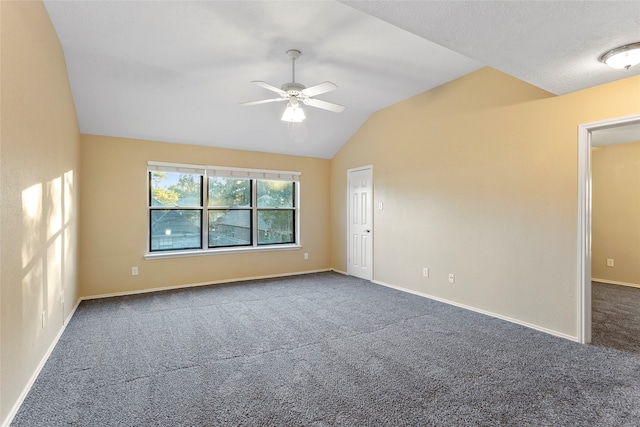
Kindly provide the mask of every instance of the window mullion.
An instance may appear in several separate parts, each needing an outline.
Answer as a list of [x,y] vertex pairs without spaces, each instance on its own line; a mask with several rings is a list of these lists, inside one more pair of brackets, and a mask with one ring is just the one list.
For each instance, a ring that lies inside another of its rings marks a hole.
[[300,182],[294,182],[294,193],[293,191],[294,199],[294,221],[295,226],[294,235],[295,241],[297,244],[301,244],[300,237],[300,215],[301,217],[300,208]]
[[252,246],[255,247],[258,245],[258,230],[257,207],[257,179],[251,179],[251,187],[252,191],[251,198],[251,207],[252,213],[251,217],[252,239]]
[[205,250],[209,248],[209,244],[208,240],[209,236],[209,227],[208,220],[209,222],[208,205],[208,179],[206,169],[202,177],[203,183],[201,186],[202,192],[202,234],[201,238],[202,244],[202,248]]

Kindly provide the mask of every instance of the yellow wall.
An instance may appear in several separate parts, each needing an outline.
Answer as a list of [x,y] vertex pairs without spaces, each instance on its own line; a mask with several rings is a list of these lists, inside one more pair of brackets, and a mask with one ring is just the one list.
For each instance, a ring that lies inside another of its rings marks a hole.
[[[232,279],[310,271],[329,268],[329,240],[327,234],[329,227],[329,160],[271,154],[89,135],[81,135],[81,205],[82,219],[80,231],[80,279],[82,296],[89,296]],[[300,171],[302,250],[224,254],[179,258],[145,260],[148,228],[147,207],[147,164],[149,160],[168,162],[249,168]],[[139,266],[139,276],[131,276],[132,266]],[[304,261],[303,252],[309,253],[309,259]]]
[[[640,112],[640,76],[557,97],[491,68],[485,68],[375,113],[332,160],[332,267],[346,272],[346,170],[372,163],[374,174],[374,206],[383,201],[384,210],[374,210],[374,280],[436,297],[519,321],[567,337],[577,338],[577,126],[581,124]],[[422,267],[430,268],[430,278],[422,278]],[[456,274],[456,284],[448,283],[448,273]]]
[[[592,152],[592,278],[632,284],[640,287],[640,142],[602,146]],[[606,263],[608,258],[614,259],[614,267],[608,267]]]
[[[42,2],[17,2],[1,1],[0,5],[1,49],[0,216],[0,308],[1,312],[0,359],[0,425],[7,419],[45,354],[62,328],[64,319],[68,316],[78,298],[77,285],[77,252],[79,132],[62,49]],[[42,312],[45,312],[45,327],[42,326]],[[64,306],[59,297],[64,289]]]

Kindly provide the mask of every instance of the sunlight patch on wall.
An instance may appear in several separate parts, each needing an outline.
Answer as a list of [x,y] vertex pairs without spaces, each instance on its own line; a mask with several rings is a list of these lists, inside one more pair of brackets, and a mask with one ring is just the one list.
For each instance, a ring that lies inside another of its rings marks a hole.
[[62,229],[62,207],[63,203],[62,198],[62,177],[57,177],[47,183],[47,209],[48,213],[47,228],[47,240],[53,237]]
[[42,184],[38,183],[22,191],[23,230],[22,249],[22,267],[26,268],[35,256],[39,247],[38,243],[40,239],[40,227],[42,216]]
[[65,261],[62,255],[63,240],[63,235],[59,234],[49,244],[47,248],[46,268],[45,287],[42,294],[47,298],[43,302],[44,307],[46,307],[47,317],[51,318],[60,304],[60,294],[62,287],[62,278]]
[[28,269],[25,273],[22,280],[22,316],[24,320],[23,326],[29,330],[24,332],[23,335],[30,338],[25,342],[32,342],[32,337],[38,336],[42,328],[39,320],[44,306],[43,301],[43,287],[44,275],[42,262],[38,263],[31,263]]
[[64,193],[63,197],[64,219],[64,225],[68,224],[72,217],[72,213],[74,208],[73,198],[74,184],[74,178],[73,169],[64,173]]
[[23,317],[31,320],[26,323],[30,325],[41,325],[32,332],[36,333],[52,321],[56,323],[64,321],[64,304],[62,297],[66,282],[71,283],[75,280],[75,270],[67,267],[74,265],[76,256],[73,242],[74,228],[74,170],[69,171],[44,183],[35,184],[22,191],[22,259],[23,277],[22,282],[23,302]]

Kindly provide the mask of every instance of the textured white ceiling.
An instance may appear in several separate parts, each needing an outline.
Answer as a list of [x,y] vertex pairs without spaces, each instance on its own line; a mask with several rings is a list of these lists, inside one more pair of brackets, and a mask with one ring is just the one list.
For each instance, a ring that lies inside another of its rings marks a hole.
[[558,95],[640,74],[640,66],[621,71],[610,68],[597,60],[602,53],[619,46],[640,41],[640,1],[577,1],[573,0],[541,1],[342,1],[348,5],[464,55]]
[[[617,45],[640,40],[640,2],[394,2],[278,1],[46,1],[46,6],[63,47],[81,132],[85,133],[308,156],[331,158],[373,112],[459,77],[487,64],[554,93],[564,93],[640,73],[640,68],[615,72],[596,60],[602,52]],[[274,94],[249,83],[259,79],[277,86],[290,81],[291,67],[284,51],[295,47],[304,53],[296,64],[296,80],[309,86],[328,80],[336,84],[340,89],[316,97],[347,106],[341,114],[305,107],[307,121],[291,126],[279,120],[284,104],[278,103],[240,107],[241,102],[270,98]]]
[[[46,5],[64,49],[81,131],[86,133],[331,158],[373,112],[479,68],[481,64],[338,2],[119,2],[50,2]],[[279,120],[285,105],[278,103],[240,107],[241,102],[271,98],[275,94],[251,84],[251,80],[263,80],[278,87],[291,80],[291,64],[285,52],[293,47],[304,52],[296,64],[296,80],[309,86],[329,80],[339,86],[338,90],[316,97],[347,106],[340,114],[305,107],[307,119],[303,124],[289,125]]]

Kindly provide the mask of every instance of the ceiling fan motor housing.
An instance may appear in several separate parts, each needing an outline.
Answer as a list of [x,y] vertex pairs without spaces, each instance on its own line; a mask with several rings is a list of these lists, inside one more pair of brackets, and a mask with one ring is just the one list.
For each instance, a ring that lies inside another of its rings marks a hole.
[[286,83],[282,85],[281,89],[289,94],[289,95],[294,96],[300,96],[302,91],[306,88],[306,86],[302,84],[294,82],[290,82],[292,83]]

